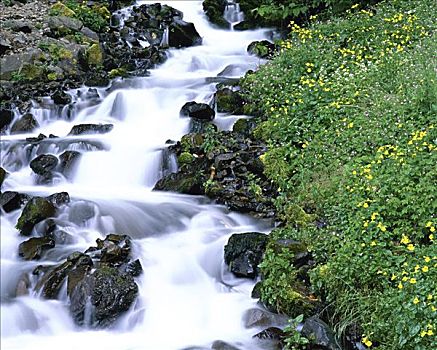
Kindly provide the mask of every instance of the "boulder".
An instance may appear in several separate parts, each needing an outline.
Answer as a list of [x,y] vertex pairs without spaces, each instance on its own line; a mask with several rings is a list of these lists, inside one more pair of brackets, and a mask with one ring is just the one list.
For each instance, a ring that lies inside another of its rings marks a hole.
[[44,274],[37,284],[35,288],[37,291],[41,291],[42,296],[48,299],[56,299],[65,279],[69,272],[77,268],[85,266],[90,267],[94,265],[90,257],[86,255],[79,252],[75,252],[70,255],[65,262],[57,266],[48,268],[40,267],[34,270],[33,275],[39,275],[42,271]]
[[[73,290],[70,297],[70,311],[75,322],[80,325],[86,325],[96,327],[103,327],[111,325],[120,315],[128,310],[138,295],[138,287],[131,275],[120,273],[117,269],[109,267],[100,267],[80,281]],[[90,315],[86,314],[91,310]]]
[[185,116],[206,121],[211,121],[213,120],[215,116],[215,112],[208,104],[202,103],[198,103],[194,101],[192,101],[184,104],[184,105],[181,109],[180,114],[181,116]]
[[252,327],[261,328],[276,327],[282,329],[284,329],[288,324],[289,317],[282,315],[277,314],[261,309],[255,308],[247,310],[243,317],[243,321],[246,328],[254,328]]
[[22,213],[17,222],[16,227],[22,235],[30,235],[33,228],[36,224],[46,219],[55,215],[56,209],[52,203],[46,199],[41,197],[34,197],[28,201],[24,208]]
[[105,237],[104,240],[96,239],[97,247],[92,247],[88,249],[85,253],[89,254],[92,258],[97,259],[101,262],[114,267],[117,267],[127,262],[129,258],[131,251],[131,240],[129,236],[125,235],[110,234]]
[[175,19],[169,26],[169,30],[168,43],[170,47],[180,48],[183,47],[188,47],[197,45],[201,45],[202,39],[196,29],[193,23],[186,22],[180,19]]
[[28,195],[12,191],[5,191],[7,192],[3,192],[0,196],[0,205],[5,212],[11,212],[18,209],[28,201],[31,197]]
[[3,183],[8,174],[4,168],[2,167],[0,167],[0,190],[1,188]]
[[236,92],[228,88],[224,88],[217,91],[215,97],[217,107],[217,111],[220,112],[235,114],[243,114],[243,100],[238,92]]
[[255,41],[249,44],[247,48],[247,52],[250,54],[257,56],[261,58],[272,58],[276,52],[278,50],[277,49],[276,45],[266,40],[261,40],[263,41]]
[[43,176],[47,175],[47,173],[49,173],[53,170],[54,170],[58,163],[58,159],[56,156],[49,154],[42,154],[35,158],[30,162],[30,168],[37,174]]
[[134,277],[138,277],[143,271],[142,265],[141,264],[139,260],[138,259],[136,260],[131,262],[126,265],[125,270],[126,273],[129,274]]
[[0,107],[0,132],[1,132],[9,126],[12,121],[14,117],[14,113],[11,110],[3,108]]
[[254,335],[253,338],[256,338],[262,340],[272,340],[277,341],[279,342],[285,338],[286,334],[284,331],[279,328],[275,327],[270,327]]
[[227,0],[204,0],[202,6],[203,4],[203,9],[209,21],[214,24],[222,28],[229,28],[229,24],[224,18],[224,12],[227,4]]
[[11,134],[15,134],[31,132],[32,131],[36,128],[40,126],[34,116],[30,113],[26,113],[12,125],[11,132]]
[[230,344],[220,340],[216,340],[218,341],[214,341],[211,347],[211,349],[216,350],[242,350]]
[[238,277],[251,278],[256,278],[259,271],[258,266],[260,263],[264,254],[268,240],[268,235],[256,232],[248,232],[250,233],[234,234],[232,235],[224,249],[224,258],[226,263],[229,267],[230,271]]
[[317,349],[324,350],[341,350],[341,348],[336,341],[335,336],[331,328],[324,322],[317,317],[313,316],[305,320],[301,331],[302,335],[311,340],[311,344],[317,346]]
[[76,151],[65,151],[59,156],[60,162],[59,167],[59,171],[67,178],[71,178],[74,173],[75,170],[80,158],[82,154],[80,152]]
[[26,260],[35,260],[40,259],[44,251],[55,247],[55,242],[52,238],[48,237],[34,237],[21,243],[18,248],[18,255]]
[[104,134],[109,132],[113,129],[113,125],[111,124],[78,124],[80,125],[75,125],[71,130],[68,135],[74,135],[93,134]]
[[28,34],[32,32],[32,26],[31,22],[28,22],[20,20],[9,20],[4,22],[3,27],[6,28],[10,29],[13,31],[18,32],[22,32]]
[[83,22],[75,18],[59,15],[61,16],[50,16],[48,19],[48,25],[52,33],[56,36],[62,36],[77,32],[80,32],[83,26]]
[[25,64],[32,64],[38,58],[42,56],[42,51],[39,49],[31,49],[24,53],[8,55],[1,59],[0,60],[0,80],[7,80],[11,79],[14,73],[19,71]]
[[69,203],[70,201],[70,197],[68,193],[66,192],[58,192],[60,193],[55,193],[47,197],[46,199],[50,201],[54,206],[58,208]]
[[0,35],[0,56],[4,55],[6,52],[12,48],[11,44],[9,40],[5,38]]

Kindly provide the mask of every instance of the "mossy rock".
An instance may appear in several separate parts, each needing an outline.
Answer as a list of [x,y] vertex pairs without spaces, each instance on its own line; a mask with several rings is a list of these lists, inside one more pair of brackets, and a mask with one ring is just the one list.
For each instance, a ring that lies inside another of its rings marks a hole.
[[33,228],[36,224],[46,219],[55,215],[56,209],[52,203],[46,199],[41,197],[34,197],[28,202],[24,208],[22,213],[17,222],[16,227],[22,235],[30,235]]
[[285,206],[283,213],[282,218],[288,222],[289,223],[297,225],[302,227],[306,227],[311,224],[315,221],[315,216],[311,214],[307,214],[304,209],[299,206],[295,204],[289,204],[286,208]]
[[181,144],[183,152],[186,152],[191,153],[195,152],[202,146],[204,142],[204,138],[202,134],[198,133],[191,133],[183,136],[181,140]]
[[43,67],[33,64],[24,64],[19,72],[20,75],[24,81],[41,81],[43,80],[45,75],[45,71]]
[[74,11],[69,8],[61,2],[58,2],[51,6],[51,14],[54,15],[60,15],[68,17],[73,17],[76,15]]
[[216,91],[216,99],[217,111],[220,112],[236,114],[241,114],[243,111],[243,101],[239,93],[227,88]]
[[103,63],[103,52],[98,43],[91,45],[86,51],[87,64],[90,66],[101,66]]
[[112,69],[108,74],[109,78],[113,79],[117,77],[126,77],[128,74],[126,68],[120,67],[121,68]]
[[178,162],[179,166],[182,166],[186,164],[191,164],[194,160],[195,159],[193,155],[191,153],[187,152],[182,152],[178,157]]
[[206,15],[210,22],[220,27],[225,28],[229,28],[230,24],[224,19],[224,12],[227,4],[227,0],[205,0],[203,3],[203,8]]

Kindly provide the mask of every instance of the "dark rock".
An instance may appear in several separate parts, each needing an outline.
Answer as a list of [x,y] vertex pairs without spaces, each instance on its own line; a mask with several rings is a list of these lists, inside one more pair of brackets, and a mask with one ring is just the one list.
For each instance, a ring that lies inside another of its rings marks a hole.
[[143,271],[142,265],[141,264],[139,260],[138,259],[136,260],[131,262],[126,265],[125,272],[129,274],[134,277],[138,277]]
[[51,96],[51,97],[54,103],[58,105],[66,105],[70,103],[71,101],[71,96],[61,90],[60,90],[55,91]]
[[272,327],[277,327],[281,329],[285,328],[288,324],[289,317],[282,315],[272,313],[268,311],[255,308],[257,309],[251,309],[247,311],[243,317],[243,321],[246,328],[261,327],[265,328]]
[[215,98],[217,107],[217,111],[220,112],[236,114],[243,114],[243,101],[239,93],[227,88],[216,91]]
[[68,204],[70,201],[70,197],[68,193],[66,192],[58,192],[60,193],[55,193],[47,197],[47,201],[48,199],[54,206],[58,208],[63,205]]
[[55,215],[56,209],[53,204],[44,198],[40,197],[35,197],[28,201],[24,208],[22,213],[17,222],[16,227],[22,235],[30,235],[33,228],[36,224],[46,219]]
[[63,175],[70,179],[72,175],[73,175],[79,160],[82,154],[80,152],[76,151],[65,151],[59,156],[60,162],[59,170]]
[[0,56],[5,54],[6,52],[12,48],[11,43],[6,39],[1,36],[0,37]]
[[3,183],[8,174],[4,168],[2,167],[0,167],[0,190],[1,188]]
[[258,266],[261,261],[267,245],[268,237],[266,234],[254,232],[249,233],[235,234],[231,236],[224,250],[224,258],[226,263],[229,267],[230,271],[238,277],[255,278],[258,274]]
[[8,126],[9,126],[12,121],[14,117],[14,113],[11,110],[2,108],[0,106],[0,132],[4,130]]
[[12,31],[19,32],[27,33],[28,34],[32,32],[32,25],[31,23],[19,20],[9,20],[4,23],[4,28],[8,28],[12,30]]
[[93,258],[97,258],[103,263],[113,266],[119,266],[127,262],[129,256],[131,252],[131,241],[130,236],[124,235],[108,234],[104,240],[98,239],[96,240],[97,244],[97,247],[90,248],[84,253],[90,253]]
[[0,195],[0,205],[6,213],[11,212],[18,209],[27,202],[30,198],[30,196],[16,192],[12,191],[6,191]]
[[222,28],[229,28],[229,23],[224,19],[223,15],[227,4],[227,0],[204,0],[202,6],[203,4],[203,9],[206,15],[210,22]]
[[[57,266],[44,269],[44,275],[38,282],[35,288],[37,291],[41,291],[42,296],[48,299],[53,299],[57,298],[59,291],[63,284],[65,279],[70,271],[79,267],[83,266],[87,266],[91,267],[93,263],[90,257],[86,255],[79,252],[75,252],[70,255],[65,262]],[[39,274],[41,269],[34,270],[34,274]]]
[[56,167],[58,163],[58,159],[56,156],[49,154],[43,154],[33,159],[30,163],[30,168],[37,174],[43,176],[45,175]]
[[263,41],[255,41],[249,44],[247,48],[247,52],[250,54],[255,55],[261,58],[272,58],[276,52],[278,50],[277,49],[276,45],[266,40],[261,40]]
[[274,327],[270,327],[253,336],[253,338],[255,338],[263,340],[271,340],[280,341],[286,336],[285,332],[280,329],[281,328]]
[[80,31],[81,33],[92,40],[97,42],[99,41],[99,37],[97,33],[86,27],[83,27]]
[[188,116],[192,118],[208,121],[212,121],[213,120],[215,116],[215,112],[208,104],[202,103],[197,103],[193,101],[189,102],[187,102],[182,108],[180,112],[181,117],[182,116]]
[[313,316],[305,320],[301,333],[302,335],[311,340],[311,344],[315,345],[321,350],[341,350],[341,348],[338,344],[336,340],[333,332],[328,325],[317,317]]
[[[71,300],[70,309],[72,315],[75,322],[80,325],[87,325],[96,327],[103,326],[103,327],[111,325],[120,315],[128,310],[138,295],[138,286],[134,281],[132,276],[127,274],[121,274],[117,269],[108,267],[102,267],[97,269],[94,273],[88,275],[76,285],[71,294],[70,299]],[[86,309],[91,310],[91,314],[87,320]]]
[[111,124],[80,124],[74,126],[68,135],[73,135],[94,134],[104,134],[109,132],[113,129],[113,125]]
[[46,237],[34,237],[21,243],[18,248],[18,253],[20,257],[22,257],[26,260],[35,260],[40,259],[43,252],[54,247],[55,247],[55,242],[52,238]]
[[230,344],[220,340],[216,340],[218,341],[214,341],[211,347],[211,349],[216,350],[240,350],[240,349]]
[[37,121],[33,115],[29,113],[27,113],[24,115],[12,125],[11,132],[13,134],[24,133],[33,131],[33,130],[39,126],[38,122]]
[[183,47],[188,47],[197,45],[201,45],[202,39],[199,34],[195,28],[194,24],[179,19],[175,19],[169,26],[169,38],[168,36],[169,43],[168,43],[170,47],[180,48]]
[[261,298],[262,286],[262,282],[260,281],[256,283],[252,290],[251,297],[255,299],[257,299]]

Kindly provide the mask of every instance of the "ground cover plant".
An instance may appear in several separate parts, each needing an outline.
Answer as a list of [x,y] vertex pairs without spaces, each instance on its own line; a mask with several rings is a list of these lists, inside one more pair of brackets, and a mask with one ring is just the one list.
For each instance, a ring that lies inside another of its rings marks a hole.
[[[343,16],[321,21],[314,17],[306,27],[291,22],[289,39],[281,41],[282,51],[272,62],[245,77],[243,85],[247,102],[246,112],[258,115],[262,120],[254,134],[267,141],[271,149],[263,156],[266,174],[280,187],[280,196],[275,200],[284,225],[273,232],[272,237],[299,239],[309,247],[317,263],[316,267],[310,272],[312,288],[325,307],[323,313],[334,325],[339,336],[352,328],[359,329],[362,343],[368,348],[389,349],[432,349],[437,347],[437,293],[437,250],[435,242],[437,223],[437,73],[435,27],[436,2],[427,0],[415,1],[394,0],[366,6],[356,3]],[[260,297],[281,312],[292,313],[294,302],[287,292],[296,282],[296,274],[282,252],[268,250],[262,268],[265,278]]]

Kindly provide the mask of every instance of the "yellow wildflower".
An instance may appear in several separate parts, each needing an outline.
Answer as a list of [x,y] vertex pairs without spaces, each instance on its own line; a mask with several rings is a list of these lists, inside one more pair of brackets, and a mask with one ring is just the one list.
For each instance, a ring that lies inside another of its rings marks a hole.
[[414,251],[414,249],[415,249],[413,244],[408,244],[407,249],[410,251]]
[[404,235],[403,235],[401,240],[400,243],[405,244],[411,243],[410,242],[410,241],[408,237]]
[[427,267],[426,265],[422,267],[422,271],[424,272],[428,272],[429,270],[428,265]]
[[413,301],[414,304],[418,304],[420,301],[416,296]]
[[369,337],[365,337],[362,339],[363,345],[364,343],[367,347],[371,347],[373,343],[370,341],[371,340],[367,338]]
[[411,278],[409,282],[411,284],[416,284],[417,282],[415,278]]

